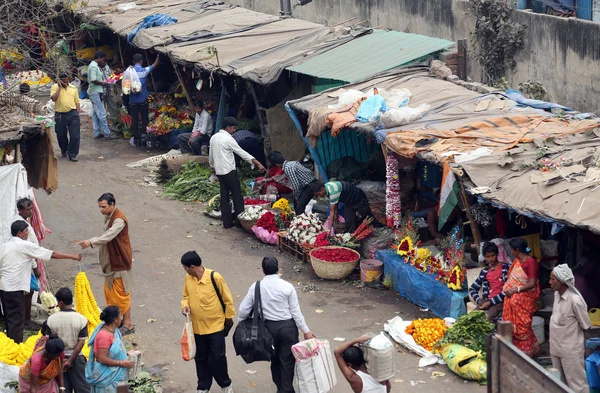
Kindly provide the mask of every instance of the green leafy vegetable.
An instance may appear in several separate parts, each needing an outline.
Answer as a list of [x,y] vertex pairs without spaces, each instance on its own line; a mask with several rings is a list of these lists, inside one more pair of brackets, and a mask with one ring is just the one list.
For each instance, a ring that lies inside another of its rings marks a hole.
[[478,310],[459,317],[453,327],[447,330],[443,337],[438,344],[459,344],[475,351],[480,351],[485,358],[486,354],[486,338],[494,329],[494,324],[489,321],[485,312]]

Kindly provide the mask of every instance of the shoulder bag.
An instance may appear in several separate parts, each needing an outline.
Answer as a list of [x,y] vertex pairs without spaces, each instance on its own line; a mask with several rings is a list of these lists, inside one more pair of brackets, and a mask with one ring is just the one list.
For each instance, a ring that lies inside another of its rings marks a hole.
[[249,364],[256,361],[270,361],[274,354],[274,342],[273,338],[266,328],[262,313],[262,309],[260,289],[260,280],[255,284],[255,291],[254,304],[252,318],[244,320],[238,323],[234,333],[233,340],[236,355],[241,356],[244,361]]

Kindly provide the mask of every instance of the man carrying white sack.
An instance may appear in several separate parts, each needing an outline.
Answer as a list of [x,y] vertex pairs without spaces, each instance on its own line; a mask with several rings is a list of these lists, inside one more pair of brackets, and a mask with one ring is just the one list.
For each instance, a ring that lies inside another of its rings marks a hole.
[[553,367],[560,371],[562,381],[566,383],[575,393],[589,393],[589,388],[586,377],[586,372],[584,360],[584,331],[592,327],[587,311],[587,304],[574,284],[574,277],[570,268],[564,263],[554,268],[550,276],[550,286],[555,292],[553,310],[550,322],[550,351]]

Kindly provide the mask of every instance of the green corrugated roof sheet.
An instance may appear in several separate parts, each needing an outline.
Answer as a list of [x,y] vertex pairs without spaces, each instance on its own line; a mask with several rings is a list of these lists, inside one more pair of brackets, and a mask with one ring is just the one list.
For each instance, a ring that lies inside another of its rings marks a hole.
[[391,31],[374,30],[371,34],[359,37],[334,49],[313,57],[301,64],[287,68],[288,70],[320,78],[331,79],[352,83],[360,81],[390,69],[404,65],[428,55],[442,50],[453,45],[452,41],[420,35]]

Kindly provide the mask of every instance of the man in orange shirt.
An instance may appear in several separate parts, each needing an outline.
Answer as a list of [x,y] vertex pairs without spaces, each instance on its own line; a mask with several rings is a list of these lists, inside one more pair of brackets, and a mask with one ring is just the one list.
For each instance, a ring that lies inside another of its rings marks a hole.
[[98,200],[98,207],[105,218],[104,223],[104,232],[101,236],[78,242],[83,249],[90,247],[98,247],[100,264],[105,277],[104,289],[106,304],[118,306],[123,316],[123,323],[120,329],[123,336],[136,332],[131,316],[131,293],[133,285],[132,262],[132,250],[129,235],[129,223],[122,211],[116,207],[116,200],[113,194],[105,193]]

